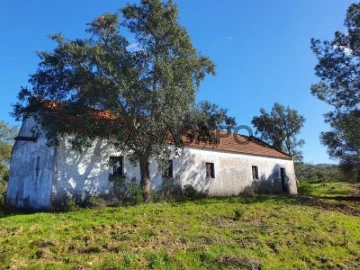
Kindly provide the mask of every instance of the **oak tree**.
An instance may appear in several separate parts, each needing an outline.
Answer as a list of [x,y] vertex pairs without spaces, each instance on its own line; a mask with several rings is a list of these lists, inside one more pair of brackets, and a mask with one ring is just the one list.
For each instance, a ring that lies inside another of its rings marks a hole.
[[9,126],[11,125],[3,121],[0,121],[0,181],[7,181],[8,179],[9,166],[11,155],[12,148],[14,140],[18,132],[18,128],[14,126],[15,127]]
[[293,157],[294,161],[301,161],[303,157],[301,152],[298,148],[304,144],[304,140],[296,138],[304,124],[305,120],[304,116],[300,115],[297,111],[289,107],[285,107],[279,103],[275,103],[270,113],[266,112],[266,110],[262,108],[260,110],[260,116],[256,116],[252,119],[252,123],[256,128],[256,133],[261,135],[261,139],[267,142],[279,150],[284,152]]
[[[109,112],[112,124],[119,123],[116,130],[117,142],[116,147],[126,152],[134,163],[139,162],[141,177],[141,184],[144,190],[144,201],[150,201],[150,177],[149,166],[152,159],[164,159],[168,154],[169,149],[167,140],[162,140],[169,130],[175,135],[174,144],[181,144],[181,137],[186,119],[194,106],[196,92],[207,74],[215,74],[215,65],[210,59],[202,55],[192,44],[189,34],[179,23],[177,6],[173,1],[149,0],[141,0],[139,4],[128,4],[116,13],[106,13],[90,22],[87,29],[88,38],[69,40],[60,34],[50,36],[57,44],[54,50],[38,52],[40,59],[37,71],[30,78],[31,89],[23,88],[19,94],[19,102],[15,105],[14,114],[17,118],[34,116],[42,126],[46,128],[49,141],[56,144],[59,135],[71,132],[76,135],[72,142],[74,148],[80,150],[88,145],[94,137],[107,137],[106,123],[89,112],[89,108]],[[47,112],[48,106],[44,106],[44,100],[52,100],[62,103],[57,108],[57,114]]]

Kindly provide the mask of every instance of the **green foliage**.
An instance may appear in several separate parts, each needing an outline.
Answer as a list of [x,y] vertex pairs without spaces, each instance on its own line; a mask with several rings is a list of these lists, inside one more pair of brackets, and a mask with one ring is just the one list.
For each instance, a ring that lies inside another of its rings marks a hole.
[[318,59],[318,63],[315,68],[316,74],[320,79],[320,82],[313,84],[311,88],[312,94],[334,107],[333,111],[325,115],[325,121],[330,124],[332,129],[327,132],[322,132],[321,137],[321,142],[328,147],[329,155],[333,158],[339,159],[342,170],[348,174],[348,180],[360,181],[360,141],[359,137],[360,131],[360,96],[359,85],[360,75],[359,71],[360,59],[360,4],[353,3],[348,9],[345,20],[345,24],[346,30],[344,34],[339,31],[335,32],[335,38],[331,41],[323,41],[311,39],[312,49]]
[[133,205],[135,205],[139,204],[143,201],[143,197],[144,191],[141,186],[137,183],[133,182],[127,186],[127,202]]
[[153,191],[153,193],[152,197],[154,202],[172,202],[182,200],[184,199],[181,186],[177,180],[175,179],[168,179],[165,181],[163,181],[160,190],[156,191]]
[[240,220],[240,219],[244,214],[244,210],[240,209],[236,208],[238,209],[234,209],[234,219],[235,221]]
[[63,206],[61,210],[68,212],[71,211],[75,211],[79,209],[79,206],[75,198],[66,198],[63,203]]
[[256,133],[262,134],[260,138],[272,145],[279,150],[284,152],[293,157],[297,161],[303,160],[302,153],[297,149],[304,144],[304,140],[298,140],[297,137],[306,119],[295,110],[289,107],[285,107],[278,103],[275,103],[270,113],[266,112],[262,107],[260,110],[260,116],[255,116],[252,120],[252,124],[257,128]]
[[90,197],[87,201],[87,203],[86,203],[88,207],[96,208],[97,207],[101,207],[105,206],[105,202],[104,199],[103,199],[99,197]]
[[143,201],[144,190],[142,189],[141,185],[137,182],[136,178],[129,179],[126,175],[122,176],[118,176],[114,177],[111,178],[114,184],[113,188],[114,190],[114,194],[117,199],[120,203],[127,204],[135,205],[138,204]]
[[201,195],[192,185],[188,184],[183,187],[183,193],[185,197],[189,199],[193,199],[201,197]]
[[360,231],[359,216],[343,211],[352,206],[349,201],[321,199],[320,205],[309,205],[300,198],[291,196],[243,196],[228,198],[204,198],[192,201],[152,204],[142,204],[132,207],[107,207],[99,209],[84,209],[75,212],[55,213],[19,214],[0,217],[0,233],[1,237],[0,256],[0,264],[2,268],[20,268],[41,269],[45,268],[76,269],[157,269],[247,269],[255,268],[280,269],[358,269],[360,252],[358,248]]
[[328,197],[347,196],[355,195],[360,192],[354,188],[355,187],[348,184],[349,183],[341,182],[331,182],[327,181],[317,182],[306,180],[304,180],[300,182],[300,186],[298,188],[298,192],[303,195],[320,197],[324,197],[324,196]]
[[251,185],[246,186],[240,193],[239,195],[242,195],[251,196],[256,194],[258,187],[258,183],[257,181],[253,181],[253,184]]
[[12,147],[14,142],[13,140],[17,135],[18,131],[18,127],[12,127],[7,123],[3,121],[0,121],[0,181],[7,181],[8,179],[9,168],[9,164],[11,156]]
[[3,121],[0,121],[0,213],[2,213],[2,209],[4,209],[5,204],[5,200],[7,188],[7,183],[9,176],[9,166],[11,157],[11,153],[14,140],[18,133],[18,127],[12,127],[7,123]]
[[7,182],[2,180],[0,180],[0,214],[3,213],[4,207],[5,207],[5,203],[7,187]]
[[232,128],[236,126],[235,118],[228,115],[228,110],[219,106],[208,101],[202,101],[197,104],[189,113],[186,117],[186,121],[183,128],[190,139],[201,142],[208,142],[212,143],[216,142],[216,130],[226,130],[230,132]]
[[326,166],[309,164],[300,162],[296,162],[298,163],[295,163],[295,171],[297,179],[301,181],[303,180],[317,182],[332,182],[344,180],[347,178],[342,174],[338,165],[330,165]]
[[114,175],[110,175],[109,178],[109,180],[113,182],[113,190],[115,197],[119,200],[120,200],[125,197],[125,193],[127,177],[126,175],[122,176]]
[[[167,146],[167,141],[163,139],[169,131],[170,126],[176,139],[175,143],[180,145],[180,138],[188,115],[195,102],[195,94],[207,74],[215,74],[215,65],[210,59],[200,54],[193,46],[187,31],[178,23],[178,9],[173,1],[143,0],[138,4],[128,4],[116,13],[106,13],[90,22],[86,31],[90,37],[85,39],[68,40],[62,34],[52,35],[50,38],[57,43],[55,49],[37,53],[40,59],[37,72],[30,76],[31,89],[23,88],[19,94],[19,101],[14,107],[14,114],[17,118],[33,116],[46,128],[49,142],[56,144],[58,135],[65,132],[77,134],[72,143],[74,148],[81,151],[85,147],[97,136],[105,137],[109,126],[121,124],[116,131],[117,148],[130,154],[131,161],[140,161],[141,173],[141,184],[144,188],[145,200],[149,201],[150,191],[149,159],[163,157]],[[113,117],[112,121],[107,122],[92,116],[90,108],[107,110]],[[55,114],[42,100],[52,100],[63,102],[64,106],[57,106]]]

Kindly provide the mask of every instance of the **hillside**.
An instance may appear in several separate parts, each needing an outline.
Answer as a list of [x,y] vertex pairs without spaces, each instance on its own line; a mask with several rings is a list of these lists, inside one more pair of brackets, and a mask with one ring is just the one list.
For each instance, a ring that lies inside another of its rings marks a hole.
[[[161,203],[128,207],[109,207],[94,209],[83,209],[75,212],[57,213],[21,214],[0,217],[0,265],[4,268],[38,268],[49,269],[61,267],[63,269],[131,269],[137,268],[172,269],[217,269],[221,268],[266,269],[303,269],[320,268],[343,269],[360,269],[360,209],[358,201],[339,200],[323,199],[303,197],[298,198],[283,196],[244,196],[227,198],[210,198],[184,202]],[[337,195],[336,188],[331,188],[333,196],[346,196],[341,186]]]

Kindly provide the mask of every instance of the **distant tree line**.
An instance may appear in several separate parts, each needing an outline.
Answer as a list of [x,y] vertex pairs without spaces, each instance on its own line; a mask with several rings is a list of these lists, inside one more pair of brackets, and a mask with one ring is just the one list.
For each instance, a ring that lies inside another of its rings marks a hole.
[[346,181],[346,178],[340,169],[339,165],[332,165],[328,164],[324,165],[317,165],[309,163],[299,162],[295,162],[295,171],[297,179],[301,182],[302,181],[326,182]]

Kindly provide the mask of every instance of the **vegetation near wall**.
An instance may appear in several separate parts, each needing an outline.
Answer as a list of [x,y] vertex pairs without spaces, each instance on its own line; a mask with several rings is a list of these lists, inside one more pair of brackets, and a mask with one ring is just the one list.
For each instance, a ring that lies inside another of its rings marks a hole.
[[12,147],[14,141],[14,137],[18,134],[18,128],[10,126],[9,124],[1,120],[0,121],[0,215],[4,206],[5,200],[5,196],[7,188],[7,183],[9,176],[9,167],[11,155]]

